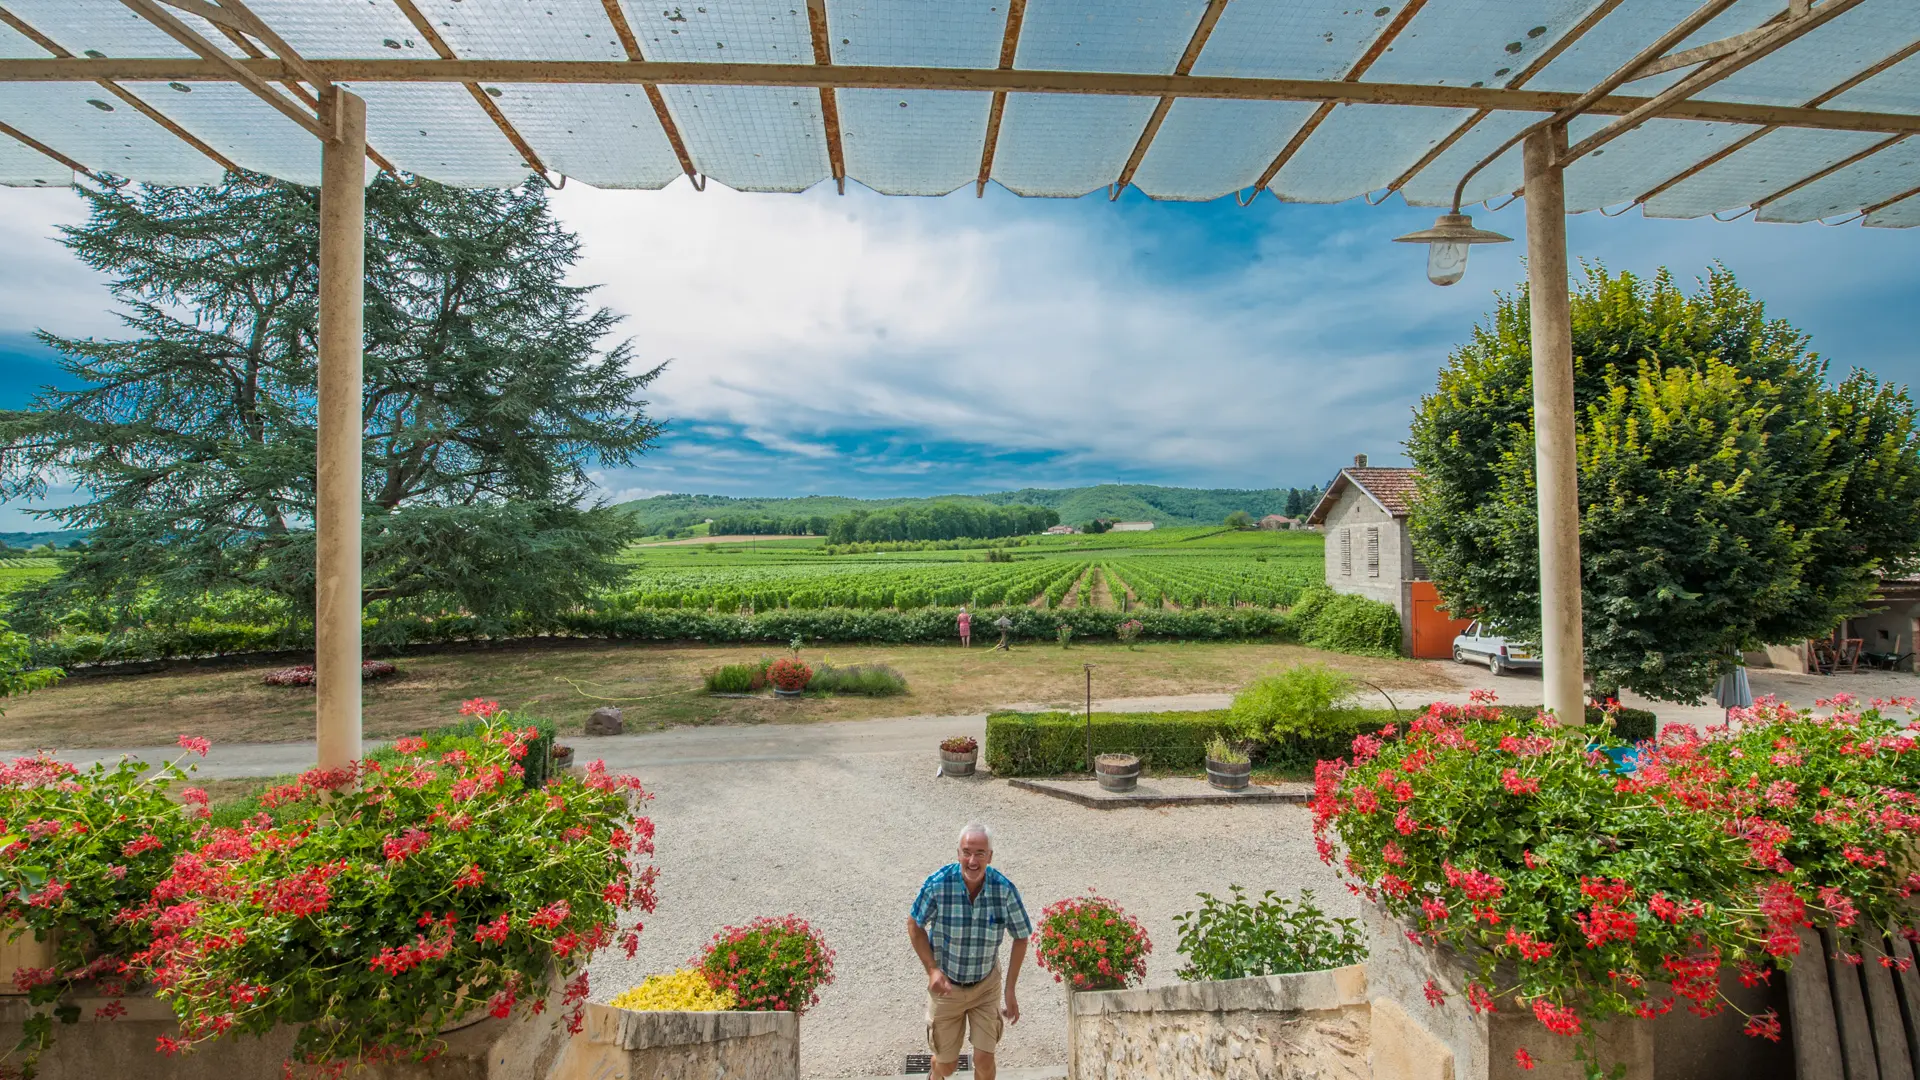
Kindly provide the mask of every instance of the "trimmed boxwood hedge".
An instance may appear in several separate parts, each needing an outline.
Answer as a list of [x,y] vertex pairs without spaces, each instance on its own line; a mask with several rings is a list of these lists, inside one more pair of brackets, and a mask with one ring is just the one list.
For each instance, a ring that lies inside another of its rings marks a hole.
[[[1143,769],[1201,770],[1205,765],[1207,744],[1215,735],[1235,739],[1226,710],[1092,714],[1093,753],[1128,753],[1141,757]],[[1083,712],[1007,712],[991,713],[987,720],[985,758],[988,769],[998,776],[1046,776],[1086,772],[1087,718]],[[1327,737],[1286,739],[1255,750],[1255,760],[1267,768],[1310,773],[1316,761],[1347,754],[1354,734],[1375,732],[1394,719],[1391,710],[1349,710],[1358,720],[1349,731]]]
[[[1637,742],[1654,738],[1657,733],[1657,715],[1651,711],[1622,707],[1616,713],[1613,732],[1615,737],[1628,742]],[[1512,718],[1527,719],[1537,715],[1538,708],[1530,706],[1501,706],[1502,712]],[[1603,709],[1589,704],[1586,710],[1586,723],[1591,726],[1600,724],[1604,718]]]

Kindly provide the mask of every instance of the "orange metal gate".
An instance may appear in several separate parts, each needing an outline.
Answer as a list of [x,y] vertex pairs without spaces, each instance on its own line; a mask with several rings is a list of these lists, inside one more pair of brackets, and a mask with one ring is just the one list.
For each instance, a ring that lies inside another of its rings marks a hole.
[[1412,617],[1412,655],[1417,658],[1445,659],[1451,657],[1453,639],[1471,623],[1471,619],[1455,619],[1441,606],[1436,587],[1429,581],[1415,581],[1410,583],[1410,609]]

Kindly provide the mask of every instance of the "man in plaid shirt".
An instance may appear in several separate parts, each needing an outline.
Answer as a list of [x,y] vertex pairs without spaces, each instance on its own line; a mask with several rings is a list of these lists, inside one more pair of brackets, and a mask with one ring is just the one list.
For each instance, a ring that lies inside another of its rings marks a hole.
[[[948,1077],[956,1070],[961,1046],[970,1040],[974,1054],[974,1072],[978,1080],[995,1080],[995,1054],[1004,1021],[1017,1024],[1020,1014],[1015,987],[1033,928],[1017,889],[1001,872],[991,868],[992,840],[988,827],[974,822],[961,830],[957,862],[941,868],[925,880],[911,910],[908,929],[911,943],[928,975],[927,1029],[929,1046],[934,1058],[931,1077]],[[1002,997],[997,953],[1003,931],[1014,937]]]

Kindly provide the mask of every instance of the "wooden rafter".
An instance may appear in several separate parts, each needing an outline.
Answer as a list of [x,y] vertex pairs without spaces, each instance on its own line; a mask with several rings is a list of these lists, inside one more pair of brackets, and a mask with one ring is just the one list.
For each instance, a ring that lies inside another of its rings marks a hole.
[[[699,176],[679,130],[656,83],[642,82],[642,88],[684,172],[698,189],[705,184]],[[638,40],[617,0],[600,0],[630,63],[645,63]]]
[[[976,197],[983,197],[985,188],[990,179],[1006,103],[1007,89],[995,90],[991,101],[980,166],[976,181]],[[1026,0],[1008,0],[1008,8],[997,72],[1012,72],[1025,12]]]
[[7,124],[0,122],[0,134],[10,137],[75,172],[98,179],[96,174],[84,165],[53,148],[46,145]]
[[[818,91],[828,150],[830,169],[839,193],[844,195],[846,176],[841,127],[837,106],[836,91],[831,87],[822,86]],[[813,51],[816,65],[832,66],[831,47],[825,0],[806,0]]]
[[[1114,186],[1112,198],[1116,198],[1131,182],[1176,99],[1171,96],[1161,96]],[[1185,76],[1189,74],[1225,9],[1227,0],[1210,0],[1175,69],[1176,76]]]
[[[527,166],[544,178],[547,172],[546,166],[532,147],[521,135],[495,103],[478,80],[462,82],[470,95],[520,155]],[[391,0],[443,60],[457,60],[456,54],[412,0]]]
[[[210,64],[225,70],[228,81],[240,84],[313,135],[324,140],[329,136],[319,117],[276,89],[268,79],[258,74],[176,17],[156,0],[120,0],[124,5]],[[304,60],[283,58],[281,62],[291,69],[294,77],[316,77]]]

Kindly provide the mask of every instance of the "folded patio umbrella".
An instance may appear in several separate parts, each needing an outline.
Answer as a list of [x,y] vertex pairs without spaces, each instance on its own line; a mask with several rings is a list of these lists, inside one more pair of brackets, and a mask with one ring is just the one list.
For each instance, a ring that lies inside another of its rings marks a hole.
[[1716,703],[1725,708],[1745,708],[1753,705],[1753,698],[1747,674],[1743,666],[1735,666],[1732,670],[1721,676],[1716,685],[1713,696]]

